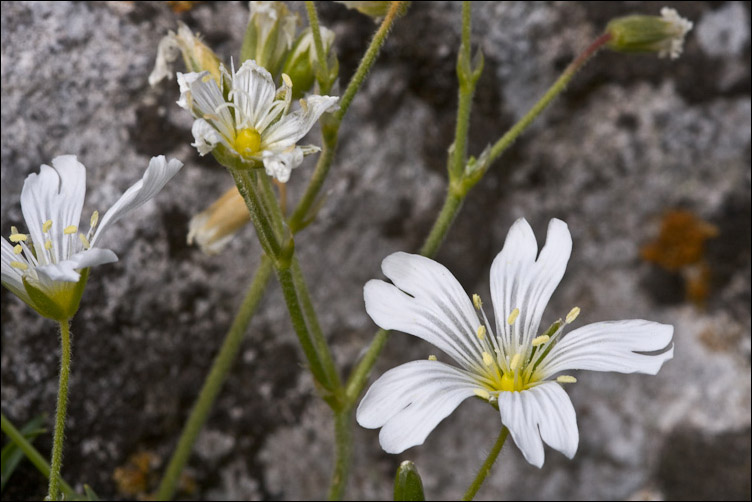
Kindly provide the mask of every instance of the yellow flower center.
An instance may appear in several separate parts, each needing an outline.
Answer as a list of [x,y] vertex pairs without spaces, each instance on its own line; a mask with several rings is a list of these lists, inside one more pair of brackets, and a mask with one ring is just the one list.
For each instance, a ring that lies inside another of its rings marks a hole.
[[246,128],[237,132],[235,140],[235,150],[242,155],[252,155],[259,151],[261,147],[261,136],[258,131],[252,128]]

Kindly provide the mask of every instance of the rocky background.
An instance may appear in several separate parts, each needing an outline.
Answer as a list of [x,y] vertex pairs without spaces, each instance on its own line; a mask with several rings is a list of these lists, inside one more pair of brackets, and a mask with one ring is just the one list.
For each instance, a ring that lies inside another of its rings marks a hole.
[[[750,499],[750,6],[741,2],[668,2],[695,23],[682,57],[674,62],[647,55],[599,54],[473,191],[438,257],[470,291],[488,297],[488,271],[512,221],[524,215],[543,242],[550,217],[567,220],[575,245],[567,274],[548,308],[544,323],[581,306],[580,324],[608,319],[643,318],[675,325],[676,356],[657,376],[584,373],[568,389],[578,414],[581,446],[572,462],[549,448],[543,470],[528,465],[510,441],[478,499]],[[189,146],[191,118],[174,104],[179,94],[174,80],[150,89],[147,83],[160,38],[180,20],[201,33],[218,54],[237,57],[248,13],[247,3],[200,3],[180,14],[162,2],[2,2],[2,233],[23,222],[18,199],[24,178],[57,155],[73,153],[89,168],[84,215],[107,208],[142,172],[152,154],[181,158],[187,165],[162,193],[106,237],[121,261],[95,269],[73,326],[74,350],[63,477],[80,488],[85,481],[104,499],[144,497],[154,489],[193,401],[237,308],[261,252],[248,226],[220,256],[208,257],[186,243],[188,219],[231,185],[228,175]],[[329,196],[318,220],[298,237],[297,248],[339,367],[347,371],[376,330],[363,308],[361,288],[368,279],[380,276],[380,260],[395,250],[417,250],[444,199],[446,149],[453,137],[456,102],[455,58],[459,37],[460,3],[416,2],[398,23],[376,67],[346,117],[336,162],[325,188]],[[237,361],[195,449],[179,496],[206,499],[318,499],[325,493],[331,464],[333,433],[328,408],[316,398],[279,291],[272,281]],[[477,154],[522,115],[612,17],[639,11],[657,14],[662,4],[650,2],[474,2],[474,39],[487,56],[471,124],[471,153]],[[432,433],[425,444],[396,457],[380,450],[377,431],[357,430],[349,499],[390,499],[394,472],[402,459],[416,461],[431,499],[454,499],[461,495],[499,432],[499,415],[479,401],[468,400]],[[51,429],[57,385],[58,351],[56,328],[2,288],[2,412],[19,426],[43,412]],[[343,81],[350,77],[376,25],[369,19],[334,3],[320,6],[322,22],[335,31]],[[416,338],[393,333],[373,377],[398,364],[428,355],[434,349]],[[16,471],[2,499],[40,499],[47,491],[42,477],[27,461]],[[292,197],[300,194],[315,161],[308,159],[289,183]],[[35,441],[42,454],[49,455],[50,435]]]

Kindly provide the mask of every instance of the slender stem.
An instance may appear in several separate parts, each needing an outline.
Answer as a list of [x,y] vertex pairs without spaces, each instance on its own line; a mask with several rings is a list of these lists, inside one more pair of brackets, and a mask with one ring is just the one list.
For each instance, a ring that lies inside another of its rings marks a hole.
[[266,213],[271,221],[277,236],[278,241],[284,239],[284,228],[286,224],[282,212],[281,205],[274,192],[270,177],[265,174],[258,176],[253,176],[254,180],[260,186],[261,199],[266,209]]
[[68,396],[69,378],[71,359],[71,348],[69,324],[70,320],[59,321],[61,333],[61,362],[58,395],[51,464],[48,495],[49,499],[53,501],[58,500],[60,480],[60,474],[62,463],[62,453],[64,441],[64,433]]
[[276,260],[281,254],[281,248],[276,238],[268,219],[264,217],[263,206],[259,200],[252,182],[249,178],[249,173],[244,169],[238,169],[231,166],[226,166],[232,175],[239,192],[246,203],[260,242],[265,252]]
[[160,484],[157,494],[157,500],[168,500],[172,498],[181,473],[187,462],[198,434],[206,421],[216,399],[227,377],[241,345],[251,319],[262,297],[272,271],[271,261],[268,257],[263,256],[247,292],[219,351],[215,357],[210,371],[194,404],[189,417],[184,426],[182,432]]
[[458,195],[449,190],[444,201],[441,211],[437,217],[429,234],[420,250],[420,254],[429,258],[435,256],[455,218],[461,208],[464,199],[464,195]]
[[293,326],[302,348],[307,359],[316,382],[330,392],[334,391],[333,382],[329,381],[327,374],[324,370],[318,354],[312,342],[311,338],[296,290],[292,274],[289,268],[277,268],[276,271],[288,309]]
[[464,501],[468,501],[472,500],[481,486],[490,471],[498,456],[502,448],[509,433],[508,428],[503,426],[497,439],[488,456],[478,472],[472,483],[468,488],[462,499]]
[[327,343],[316,314],[304,276],[298,259],[295,256],[292,262],[292,273],[293,279],[297,293],[301,301],[303,311],[310,329],[314,343],[325,371],[329,379],[333,384],[333,388],[340,389],[342,384]]
[[337,136],[335,132],[332,140],[325,141],[323,149],[317,162],[316,167],[309,183],[301,199],[289,220],[289,227],[293,233],[300,231],[305,225],[305,220],[309,218],[309,212],[315,201],[321,189],[330,169],[336,149],[337,143]]
[[352,439],[352,417],[349,409],[346,409],[335,412],[335,432],[336,458],[329,489],[328,496],[328,500],[341,500],[344,495],[350,468],[350,462]]
[[507,132],[495,143],[491,150],[488,162],[490,164],[502,154],[533,121],[551,102],[551,101],[563,91],[574,76],[595,53],[611,39],[611,35],[607,33],[599,37],[569,65],[555,83],[533,107]]
[[477,78],[473,78],[472,71],[470,66],[471,52],[470,34],[471,30],[471,1],[464,1],[462,7],[462,40],[458,56],[457,71],[459,81],[458,92],[458,105],[454,147],[449,170],[451,179],[459,179],[462,175],[467,155],[467,141],[472,104]]
[[358,91],[375,61],[397,16],[403,8],[404,2],[393,1],[386,15],[379,28],[375,34],[355,73],[351,79],[339,103],[340,108],[335,114],[337,121],[341,121],[348,109],[355,95]]
[[[50,466],[48,462],[12,423],[6,418],[4,414],[0,414],[0,419],[2,431],[8,436],[9,440],[16,444],[18,447],[37,469],[43,475],[49,479],[50,473]],[[66,498],[72,500],[78,496],[71,486],[59,477],[59,485]]]
[[327,93],[329,89],[325,89],[325,81],[328,73],[326,56],[321,35],[318,17],[315,5],[313,1],[306,1],[305,5],[313,37],[317,60],[315,71],[322,93]]

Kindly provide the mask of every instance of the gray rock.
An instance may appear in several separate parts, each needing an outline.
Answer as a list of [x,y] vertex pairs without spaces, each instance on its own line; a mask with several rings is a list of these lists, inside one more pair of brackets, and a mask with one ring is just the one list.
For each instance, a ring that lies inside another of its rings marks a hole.
[[[609,319],[645,318],[675,325],[676,356],[657,376],[582,373],[568,390],[578,414],[581,446],[573,461],[547,448],[543,470],[528,465],[510,440],[478,499],[597,499],[702,497],[724,499],[749,498],[750,384],[750,72],[749,3],[677,3],[679,11],[696,23],[681,58],[673,62],[646,55],[599,54],[473,190],[438,256],[469,290],[488,298],[488,271],[512,221],[524,215],[542,242],[548,220],[556,216],[568,222],[575,242],[569,269],[547,311],[544,323],[581,306],[580,324]],[[163,154],[184,160],[186,167],[164,191],[106,237],[121,261],[93,269],[82,306],[72,325],[74,345],[64,476],[73,485],[90,484],[103,499],[122,497],[112,476],[135,452],[149,451],[166,462],[261,254],[251,227],[244,229],[221,256],[207,257],[185,243],[188,220],[232,184],[221,168],[189,146],[191,118],[174,104],[178,90],[173,81],[151,89],[147,84],[159,39],[181,19],[200,32],[219,55],[237,57],[247,13],[246,4],[206,2],[179,16],[161,2],[2,2],[1,215],[3,236],[22,221],[18,197],[25,177],[58,154],[75,153],[88,168],[88,192],[83,214],[105,209],[142,173],[152,155]],[[389,252],[418,249],[441,205],[445,184],[446,150],[453,137],[456,102],[455,54],[459,39],[459,3],[416,3],[398,24],[345,121],[336,162],[325,188],[328,197],[317,221],[296,238],[297,250],[338,366],[348,371],[376,329],[363,310],[362,285],[380,274],[379,263]],[[330,411],[316,396],[277,286],[273,280],[191,460],[189,475],[197,490],[186,496],[213,499],[316,499],[324,495],[330,474],[333,432]],[[519,119],[610,18],[636,11],[657,13],[654,3],[474,2],[474,41],[485,53],[486,67],[477,89],[469,149],[475,155]],[[439,425],[424,444],[395,457],[382,452],[376,432],[356,427],[349,499],[390,499],[393,475],[401,459],[416,461],[429,498],[452,500],[462,495],[500,429],[496,411],[471,399]],[[2,288],[2,412],[19,426],[39,413],[54,414],[58,361],[56,329]],[[657,235],[664,211],[684,207],[719,229],[718,237],[708,241],[705,256],[713,278],[704,308],[685,301],[683,278],[642,261],[639,248]],[[336,4],[321,5],[322,22],[336,31],[343,83],[352,75],[375,23]],[[395,332],[376,367],[372,379],[398,364],[437,352],[431,345]],[[4,500],[44,497],[42,476],[24,462],[3,493]],[[315,159],[309,159],[291,176],[290,197],[300,197]],[[35,441],[42,454],[50,454],[49,434]],[[146,474],[152,490],[159,471]]]

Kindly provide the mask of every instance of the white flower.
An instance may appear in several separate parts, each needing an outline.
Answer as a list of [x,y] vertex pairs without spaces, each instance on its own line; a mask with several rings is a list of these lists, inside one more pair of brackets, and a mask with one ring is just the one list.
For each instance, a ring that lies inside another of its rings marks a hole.
[[[559,373],[577,369],[656,374],[664,362],[672,358],[672,326],[641,320],[603,322],[587,325],[563,336],[563,329],[577,317],[578,307],[539,336],[539,326],[545,306],[562,277],[571,252],[571,237],[565,223],[556,219],[551,220],[546,243],[540,253],[532,229],[524,219],[520,219],[510,228],[504,247],[493,262],[490,280],[496,323],[493,331],[477,295],[470,300],[459,283],[445,267],[428,258],[399,252],[388,256],[382,263],[382,271],[394,284],[372,279],[364,287],[366,311],[381,328],[406,332],[430,342],[455,360],[460,368],[430,358],[401,365],[387,372],[373,384],[358,407],[357,420],[364,428],[381,428],[380,442],[385,451],[393,454],[423,443],[428,434],[466,398],[476,395],[498,407],[502,424],[506,426],[528,462],[541,468],[544,461],[543,442],[572,458],[578,446],[578,433],[574,407],[560,384],[576,382],[574,377]],[[664,351],[650,356],[644,352]]]
[[21,233],[13,226],[9,240],[2,238],[2,284],[28,304],[47,317],[57,318],[72,315],[77,307],[80,294],[76,297],[76,287],[82,276],[82,271],[96,265],[118,261],[114,251],[97,246],[102,235],[112,224],[156,195],[183,165],[180,161],[173,159],[167,162],[164,156],[152,158],[142,179],[129,188],[99,221],[98,211],[94,211],[87,234],[80,231],[80,222],[86,188],[86,168],[72,154],[53,158],[52,167],[42,164],[39,174],[33,173],[26,178],[21,195],[21,207],[28,233]]
[[291,96],[291,81],[283,74],[283,85],[276,91],[270,73],[252,60],[246,60],[237,72],[233,68],[232,75],[223,69],[223,82],[228,82],[229,90],[222,89],[207,72],[183,74],[178,73],[181,95],[178,104],[190,111],[196,118],[192,130],[196,147],[202,156],[221,144],[230,154],[247,162],[263,162],[267,173],[282,182],[289,180],[291,170],[299,166],[305,155],[317,152],[320,148],[313,146],[296,146],[297,142],[305,136],[323,113],[336,109],[337,97],[312,95],[300,101],[300,108],[290,114]]
[[659,52],[659,57],[669,57],[674,60],[681,55],[686,34],[692,29],[693,23],[687,19],[681,17],[675,9],[667,7],[663,7],[660,12],[662,19],[670,25],[673,36],[669,38]]

